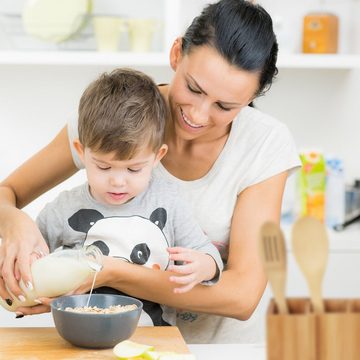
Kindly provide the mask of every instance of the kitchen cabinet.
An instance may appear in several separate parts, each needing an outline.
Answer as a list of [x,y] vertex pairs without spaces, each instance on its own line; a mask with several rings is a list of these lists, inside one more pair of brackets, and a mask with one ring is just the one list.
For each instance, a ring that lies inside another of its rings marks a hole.
[[[329,298],[360,298],[360,224],[354,224],[346,230],[342,232],[336,232],[328,229],[329,245],[329,255],[328,262],[323,282],[323,296]],[[288,226],[285,231],[287,241],[288,255],[288,265],[287,292],[288,296],[295,297],[307,297],[309,293],[305,279],[296,262],[291,250],[290,228]]]
[[[323,282],[323,296],[327,298],[360,298],[360,249],[350,252],[349,250],[336,252],[330,251],[328,261],[327,268]],[[309,291],[305,280],[294,258],[292,253],[288,253],[288,268],[287,291],[288,296],[293,297],[309,297]]]
[[[328,231],[329,241],[329,253],[328,262],[322,285],[322,290],[323,298],[331,299],[352,298],[360,299],[360,274],[359,269],[360,265],[360,224],[356,224],[341,232]],[[285,237],[287,252],[287,264],[286,285],[285,294],[287,298],[310,298],[308,287],[305,278],[298,265],[292,252],[291,237],[291,226],[286,225],[281,227]],[[268,284],[260,303],[257,311],[263,320],[261,324],[263,340],[265,342],[265,318],[270,300],[273,296],[271,286]]]

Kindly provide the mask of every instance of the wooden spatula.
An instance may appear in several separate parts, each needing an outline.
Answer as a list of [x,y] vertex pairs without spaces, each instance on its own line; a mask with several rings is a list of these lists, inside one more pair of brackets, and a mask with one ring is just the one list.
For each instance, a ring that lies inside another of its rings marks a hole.
[[272,222],[265,222],[260,229],[260,237],[259,241],[260,255],[263,262],[264,268],[271,286],[277,307],[280,314],[287,314],[288,310],[285,298],[286,276],[286,248],[283,234],[279,226]]
[[324,306],[322,296],[322,283],[328,259],[328,239],[325,226],[318,220],[312,217],[307,216],[299,219],[294,225],[292,231],[292,241],[293,253],[296,260],[306,279],[309,288],[312,305],[315,313],[320,313],[324,312]]

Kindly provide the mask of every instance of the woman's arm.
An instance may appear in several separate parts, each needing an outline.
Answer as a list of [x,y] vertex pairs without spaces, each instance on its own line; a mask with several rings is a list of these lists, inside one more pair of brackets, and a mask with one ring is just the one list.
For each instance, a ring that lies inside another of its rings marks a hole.
[[258,243],[259,229],[264,222],[269,220],[279,222],[282,198],[287,175],[287,171],[256,185],[249,187],[239,196],[233,217],[231,228],[229,255],[227,267],[218,283],[213,286],[197,286],[187,293],[183,294],[174,294],[173,289],[176,285],[170,282],[169,277],[173,274],[166,271],[157,271],[126,263],[116,259],[107,258],[106,271],[98,278],[102,283],[120,290],[130,295],[175,307],[200,312],[204,312],[246,320],[251,316],[261,298],[267,282],[259,256]]
[[[197,312],[205,312],[245,320],[250,317],[260,300],[267,282],[258,253],[258,239],[260,226],[267,220],[279,222],[282,197],[287,176],[287,171],[261,183],[248,188],[239,196],[232,220],[228,265],[217,284],[212,286],[197,286],[187,293],[175,294],[173,290],[177,285],[169,281],[169,277],[175,274],[168,271],[154,270],[138,265],[131,264],[115,258],[109,257],[104,257],[104,268],[97,276],[96,287],[105,286],[116,288],[130,295],[174,307]],[[18,308],[24,315],[41,313],[49,310],[48,306],[51,299],[42,298],[44,305],[40,305],[29,308]],[[84,293],[90,289],[92,278],[79,289],[75,293]]]
[[[5,289],[4,283],[17,297],[22,293],[18,285],[18,281],[21,277],[25,284],[31,280],[30,273],[30,255],[34,250],[48,252],[47,246],[33,220],[20,209],[45,192],[63,181],[77,171],[73,162],[66,127],[64,127],[53,141],[27,161],[0,183],[0,237],[2,241],[0,255],[0,274],[3,279],[0,278],[0,296],[4,299],[10,298]],[[15,263],[18,270],[15,279]]]

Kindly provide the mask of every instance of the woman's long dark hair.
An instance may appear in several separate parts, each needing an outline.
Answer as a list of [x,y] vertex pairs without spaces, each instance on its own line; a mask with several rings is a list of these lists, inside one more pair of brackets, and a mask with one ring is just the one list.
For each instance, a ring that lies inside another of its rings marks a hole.
[[182,49],[183,53],[189,53],[194,47],[206,45],[214,47],[229,63],[247,71],[259,73],[259,87],[256,94],[257,96],[261,95],[269,89],[278,71],[276,66],[278,46],[273,29],[271,17],[260,5],[256,5],[244,0],[222,0],[204,8],[200,16],[196,17],[185,33],[182,40]]

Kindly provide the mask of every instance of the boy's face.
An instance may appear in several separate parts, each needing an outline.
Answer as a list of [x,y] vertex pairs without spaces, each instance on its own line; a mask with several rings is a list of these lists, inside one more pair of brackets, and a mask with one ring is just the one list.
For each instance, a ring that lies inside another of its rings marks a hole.
[[104,204],[115,205],[124,204],[145,190],[149,183],[153,169],[158,164],[162,157],[166,154],[167,146],[163,145],[157,154],[149,149],[140,150],[131,160],[114,160],[114,153],[105,153],[93,152],[90,148],[85,148],[79,143],[75,142],[75,147],[86,168],[87,176],[91,194],[96,200]]

